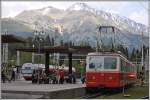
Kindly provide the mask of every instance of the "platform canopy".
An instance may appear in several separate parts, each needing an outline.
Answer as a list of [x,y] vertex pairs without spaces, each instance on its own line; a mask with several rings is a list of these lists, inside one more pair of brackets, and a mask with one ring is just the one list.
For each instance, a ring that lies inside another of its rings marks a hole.
[[41,49],[37,48],[27,48],[19,49],[15,49],[18,51],[29,52],[42,53],[72,53],[76,51],[75,49],[64,47],[51,47],[47,48],[39,48]]
[[93,52],[94,50],[88,47],[84,47],[74,46],[70,47],[62,46],[52,46],[52,47],[38,48],[27,48],[15,49],[18,51],[28,52],[43,53],[76,53],[79,54],[77,53],[87,54],[89,52]]
[[49,54],[52,53],[57,53],[68,54],[69,62],[68,60],[69,64],[69,73],[72,73],[72,55],[73,53],[78,54],[76,53],[83,54],[87,54],[89,52],[93,52],[94,50],[88,47],[81,47],[77,46],[75,47],[61,46],[55,46],[51,47],[39,48],[30,48],[18,49],[15,50],[19,51],[28,52],[43,53],[45,54],[45,72],[48,77],[49,63]]
[[1,40],[2,38],[1,42],[4,43],[26,43],[26,42],[23,38],[9,34],[3,34],[5,35],[1,35]]

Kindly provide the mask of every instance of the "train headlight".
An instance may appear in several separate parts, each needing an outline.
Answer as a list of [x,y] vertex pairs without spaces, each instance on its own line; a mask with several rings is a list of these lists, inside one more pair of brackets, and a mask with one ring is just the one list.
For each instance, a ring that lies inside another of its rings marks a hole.
[[113,77],[109,77],[110,81],[112,78]]
[[92,79],[95,79],[95,76],[93,76]]
[[101,75],[102,76],[104,76],[103,72]]

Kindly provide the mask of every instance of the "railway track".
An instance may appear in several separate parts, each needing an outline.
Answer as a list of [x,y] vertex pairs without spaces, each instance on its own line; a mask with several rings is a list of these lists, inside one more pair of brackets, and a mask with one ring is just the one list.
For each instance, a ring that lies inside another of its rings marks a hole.
[[107,90],[107,91],[103,89],[99,90],[95,90],[97,91],[90,93],[88,93],[84,96],[79,98],[82,99],[94,99],[94,98],[106,95],[112,95],[116,93],[121,92],[120,90],[118,91],[112,91],[114,92]]
[[[114,95],[118,93],[122,93],[122,89],[113,90],[105,89],[102,89],[98,90],[95,92],[90,93],[86,92],[88,93],[84,96],[79,98],[82,99],[92,99],[103,96],[109,96]],[[141,97],[138,99],[149,99],[149,96],[143,96],[145,97]],[[126,89],[130,88],[132,87],[128,87]]]
[[142,99],[149,99],[149,96],[144,96],[146,97],[139,98]]
[[81,99],[91,99],[104,95],[100,93],[96,93],[94,94],[90,94],[88,95],[87,93],[87,95],[80,98]]
[[112,89],[101,88],[101,89],[94,91],[88,93],[88,91],[86,95],[80,98],[81,99],[93,99],[97,97],[104,96],[108,96],[113,95],[119,93],[123,92],[122,91],[122,89],[116,89],[112,90]]

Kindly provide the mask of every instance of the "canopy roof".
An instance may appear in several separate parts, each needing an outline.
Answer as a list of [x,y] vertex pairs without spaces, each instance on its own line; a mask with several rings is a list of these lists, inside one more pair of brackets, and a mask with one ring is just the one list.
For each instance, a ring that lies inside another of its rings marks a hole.
[[16,50],[25,52],[29,52],[44,53],[80,53],[85,54],[86,53],[87,54],[89,52],[93,52],[94,50],[90,48],[84,47],[79,47],[75,46],[77,47],[73,47],[59,46],[52,46],[54,47],[40,48],[41,49],[37,48],[30,48],[16,49]]

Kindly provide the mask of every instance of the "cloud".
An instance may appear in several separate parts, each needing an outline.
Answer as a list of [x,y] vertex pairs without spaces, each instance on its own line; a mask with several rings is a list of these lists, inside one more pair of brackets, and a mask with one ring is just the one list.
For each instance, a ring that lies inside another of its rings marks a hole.
[[[98,2],[93,3],[93,8],[94,6],[100,9],[107,10],[111,10],[109,9],[113,10],[111,9],[116,10],[118,11],[122,9],[127,5],[129,4],[129,2],[121,1],[123,2],[113,1],[108,1],[110,2],[106,1],[108,2],[100,2],[96,3]],[[91,2],[91,4],[92,4],[92,3]]]
[[147,14],[143,11],[137,11],[139,12],[134,12],[129,15],[129,18],[139,23],[146,24],[148,27],[148,14]]
[[120,12],[115,10],[109,9],[111,10],[104,10],[109,13],[118,14],[119,16]]

